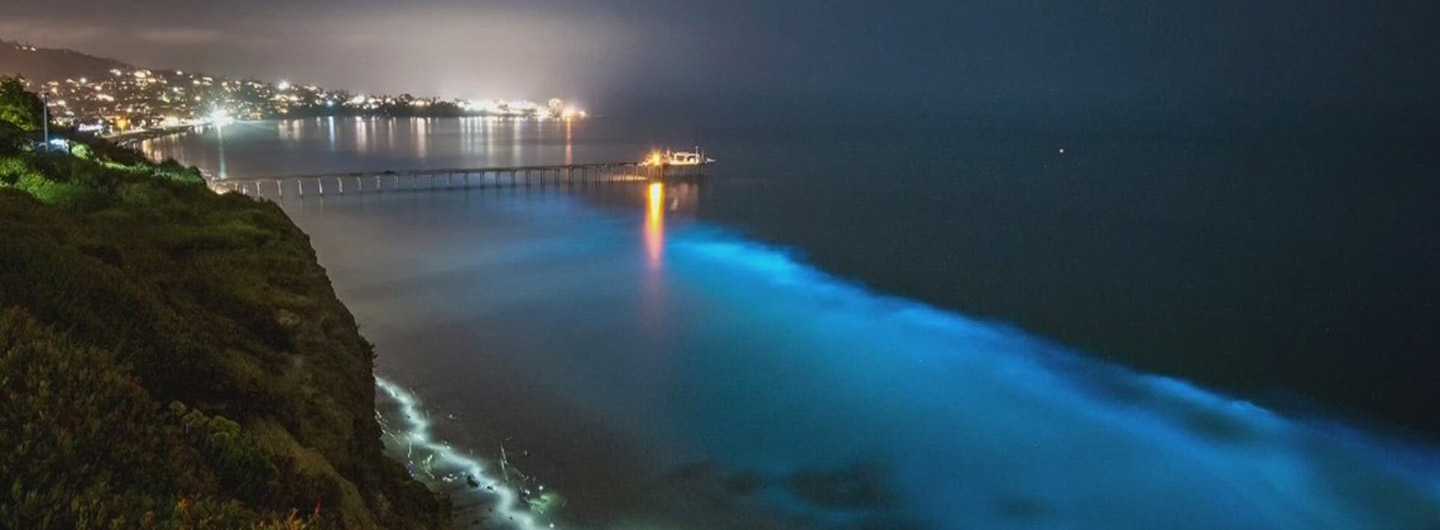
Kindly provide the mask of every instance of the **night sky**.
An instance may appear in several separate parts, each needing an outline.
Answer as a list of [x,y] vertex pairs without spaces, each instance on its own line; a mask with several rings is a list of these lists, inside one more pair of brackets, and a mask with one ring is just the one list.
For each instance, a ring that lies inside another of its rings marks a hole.
[[312,83],[361,91],[476,98],[570,97],[593,109],[614,111],[660,101],[711,109],[750,105],[767,111],[808,109],[1008,116],[1023,120],[1129,120],[1198,124],[1263,114],[1384,123],[1435,115],[1440,39],[1426,32],[1440,25],[1435,1],[1353,2],[1300,0],[1159,2],[1134,0],[857,2],[853,1],[547,0],[471,2],[452,0],[402,2],[360,0],[206,2],[75,0],[67,2],[7,2],[0,9],[0,36],[50,47],[67,47],[145,65]]

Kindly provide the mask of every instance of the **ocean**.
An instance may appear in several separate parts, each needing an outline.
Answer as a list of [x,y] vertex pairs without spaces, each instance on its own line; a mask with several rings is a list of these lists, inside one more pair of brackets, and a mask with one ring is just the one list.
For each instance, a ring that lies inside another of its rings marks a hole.
[[687,129],[605,118],[576,122],[325,118],[249,123],[144,144],[151,157],[175,157],[225,179],[270,175],[636,160],[654,148],[702,146],[719,161],[702,181],[288,197],[279,202],[309,235],[343,300],[376,347],[382,411],[396,453],[407,455],[416,474],[452,491],[466,523],[577,528],[1434,528],[1440,520],[1436,359],[1440,253],[1437,180],[1427,173],[1423,145],[1326,139],[995,138],[946,124],[883,123],[827,128],[800,123]]

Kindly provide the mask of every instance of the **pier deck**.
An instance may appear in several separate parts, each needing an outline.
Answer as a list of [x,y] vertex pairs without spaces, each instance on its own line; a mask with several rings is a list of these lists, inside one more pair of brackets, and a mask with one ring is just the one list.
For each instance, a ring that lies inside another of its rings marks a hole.
[[634,162],[548,165],[531,165],[496,167],[316,174],[210,179],[209,186],[218,192],[234,192],[277,199],[295,197],[373,193],[419,190],[434,190],[557,185],[592,184],[614,182],[659,181],[704,177],[704,164],[688,166],[664,165],[644,165]]

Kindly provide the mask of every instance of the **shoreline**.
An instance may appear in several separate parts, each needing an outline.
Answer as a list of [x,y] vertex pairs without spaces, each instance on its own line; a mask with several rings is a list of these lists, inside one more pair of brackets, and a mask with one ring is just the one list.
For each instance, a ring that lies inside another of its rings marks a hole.
[[[562,528],[554,517],[547,517],[545,511],[558,511],[564,503],[563,497],[552,489],[547,491],[543,484],[525,484],[525,477],[502,460],[477,456],[467,451],[463,452],[446,441],[433,438],[430,432],[430,412],[416,394],[376,374],[376,387],[383,392],[382,401],[377,400],[377,412],[390,456],[402,461],[413,477],[449,498],[454,505],[454,520],[464,528],[478,523],[480,528],[490,528],[494,524],[524,530],[538,530]],[[521,485],[512,484],[512,473],[521,481]],[[394,409],[393,413],[386,415],[386,409]]]
[[158,130],[152,129],[131,133],[121,133],[116,135],[104,136],[100,138],[122,147],[138,148],[139,143],[150,140],[171,137],[177,137],[196,132],[195,130],[204,126],[180,126],[176,127]]

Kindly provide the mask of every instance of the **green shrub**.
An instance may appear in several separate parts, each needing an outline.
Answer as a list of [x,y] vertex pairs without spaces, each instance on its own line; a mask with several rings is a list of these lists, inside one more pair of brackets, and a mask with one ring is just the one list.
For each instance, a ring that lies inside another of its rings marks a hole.
[[0,311],[0,387],[8,398],[0,402],[0,458],[0,469],[6,470],[0,504],[0,528],[56,528],[81,527],[123,520],[138,521],[140,514],[158,507],[168,492],[194,487],[166,456],[183,453],[143,388],[108,352],[76,345],[44,328],[19,309]]
[[28,132],[11,122],[0,120],[0,157],[4,157],[17,155],[27,148],[32,137],[32,133]]
[[243,433],[239,424],[221,416],[210,417],[198,410],[189,409],[179,402],[172,402],[169,407],[170,411],[183,427],[186,439],[191,441],[191,445],[199,448],[212,469],[218,473],[222,489],[249,503],[259,503],[266,492],[275,489],[278,470],[268,455],[248,436]]
[[0,77],[0,122],[6,122],[14,125],[24,131],[33,131],[41,128],[43,112],[43,103],[38,96],[25,90],[25,83],[19,77]]
[[15,186],[23,179],[46,180],[44,175],[30,163],[26,157],[13,156],[0,156],[0,185]]

